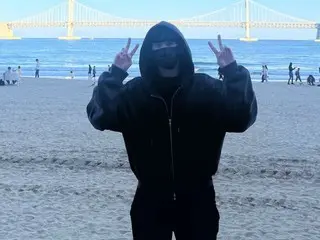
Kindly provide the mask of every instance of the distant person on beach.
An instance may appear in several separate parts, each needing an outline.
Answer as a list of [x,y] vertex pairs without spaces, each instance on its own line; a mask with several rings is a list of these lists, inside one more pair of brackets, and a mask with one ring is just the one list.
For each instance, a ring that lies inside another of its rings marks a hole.
[[262,65],[262,74],[261,72],[262,78],[261,76],[262,82],[261,80],[262,83],[266,81],[267,83],[268,79],[268,69],[267,65]]
[[12,68],[10,67],[8,67],[6,72],[4,72],[3,77],[3,79],[8,85],[11,84],[12,78]]
[[0,78],[0,86],[4,86],[5,84],[5,73],[3,73],[2,76],[2,78]]
[[70,78],[73,79],[74,79],[74,73],[71,69],[70,74]]
[[110,72],[111,71],[111,67],[112,66],[108,65],[108,70],[106,71]]
[[255,121],[257,114],[257,103],[249,71],[235,61],[231,49],[223,45],[220,35],[218,37],[219,48],[217,50],[210,41],[209,46],[215,55],[224,80],[215,79],[204,73],[195,73],[194,66],[190,49],[182,33],[172,23],[160,22],[149,30],[141,47],[139,63],[141,77],[137,77],[125,84],[122,83],[128,75],[127,71],[132,64],[132,59],[138,48],[138,44],[129,52],[131,38],[126,45],[116,56],[110,72],[102,73],[94,90],[92,98],[87,107],[87,115],[92,125],[100,131],[109,130],[122,133],[132,170],[138,180],[137,190],[130,210],[133,236],[134,240],[170,240],[174,231],[177,240],[216,240],[219,227],[219,214],[216,204],[212,177],[217,171],[222,147],[226,132],[244,133]]
[[3,81],[6,82],[7,85],[12,85],[17,83],[18,81],[18,75],[15,69],[13,69],[10,67],[9,66],[7,70],[3,75],[3,79],[4,77]]
[[295,81],[296,83],[299,79],[300,80],[300,84],[302,84],[302,82],[300,74],[300,68],[297,68],[296,72],[295,73],[296,78]]
[[20,83],[22,74],[21,68],[19,65],[17,70],[18,76],[18,80]]
[[91,87],[96,85],[96,67],[94,66],[92,70],[93,71],[92,80],[92,84],[89,86]]
[[11,82],[12,84],[16,84],[18,81],[19,77],[18,73],[16,69],[13,69],[12,72]]
[[266,64],[265,67],[266,76],[267,82],[269,79],[269,72],[268,67]]
[[93,70],[93,80],[95,83],[96,79],[96,67],[94,65]]
[[92,80],[92,68],[90,64],[89,63],[88,76],[88,80]]
[[307,84],[310,85],[314,86],[315,84],[315,79],[313,75],[309,75],[307,79]]
[[40,63],[38,59],[36,59],[36,63],[35,74],[35,78],[39,78],[40,76],[39,77],[40,67]]
[[289,70],[289,75],[288,84],[290,84],[290,80],[291,80],[291,84],[295,84],[293,82],[293,70],[296,68],[292,66],[294,65],[293,64],[291,61],[288,68]]

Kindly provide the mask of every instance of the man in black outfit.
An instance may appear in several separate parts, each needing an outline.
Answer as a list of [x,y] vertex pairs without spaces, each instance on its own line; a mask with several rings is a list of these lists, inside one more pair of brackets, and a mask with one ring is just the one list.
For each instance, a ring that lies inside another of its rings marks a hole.
[[166,22],[161,22],[150,29],[145,38],[141,48],[139,61],[141,77],[137,77],[123,85],[123,80],[128,76],[127,71],[132,64],[132,58],[138,47],[129,52],[130,38],[125,48],[116,56],[110,72],[104,72],[100,77],[87,108],[88,119],[96,129],[121,132],[125,142],[131,168],[138,180],[138,187],[130,210],[134,240],[170,240],[174,231],[177,240],[215,240],[219,229],[219,215],[215,201],[215,193],[211,178],[217,172],[222,146],[226,132],[244,132],[255,122],[257,114],[257,104],[249,72],[234,60],[231,49],[222,45],[221,37],[218,35],[219,51],[209,42],[210,47],[216,56],[220,70],[224,77],[223,82],[208,75],[194,72],[194,66],[190,50],[181,32],[174,26]]
[[88,77],[90,81],[92,77],[91,73],[92,75],[92,68],[90,64],[88,66]]

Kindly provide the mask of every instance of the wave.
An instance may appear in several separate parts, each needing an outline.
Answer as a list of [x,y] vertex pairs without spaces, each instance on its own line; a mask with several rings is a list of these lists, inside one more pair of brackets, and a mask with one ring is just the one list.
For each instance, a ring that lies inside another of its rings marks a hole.
[[[107,68],[107,66],[112,64],[112,60],[108,61],[104,59],[103,60],[92,63],[89,60],[88,63],[70,62],[66,61],[62,62],[56,62],[52,61],[41,65],[41,70],[47,70],[58,71],[62,69],[66,69],[73,68],[81,69],[84,71],[88,71],[88,64],[91,64],[92,66],[96,66],[96,68],[103,69]],[[195,66],[211,67],[213,69],[217,70],[218,66],[215,60],[202,61],[200,60],[195,60],[194,63]],[[269,70],[281,70],[288,71],[288,64],[269,63],[268,66]],[[319,67],[316,63],[315,66],[307,65],[302,63],[294,65],[302,70],[300,71],[307,70],[313,70],[318,71]],[[248,68],[252,68],[252,67],[260,69],[263,63],[257,62],[238,62],[242,65]],[[30,71],[34,71],[35,65],[33,62],[25,62],[19,66],[21,66],[23,70]],[[4,70],[9,66],[14,67],[20,64],[5,63],[0,63],[0,69],[3,68]],[[131,67],[131,68],[139,69],[139,63],[135,62]]]
[[[87,74],[79,75],[75,75],[73,79],[72,80],[68,74],[64,75],[60,75],[61,73],[59,74],[53,75],[47,75],[41,74],[40,78],[55,79],[62,79],[75,81],[78,80],[84,81],[82,80],[88,81],[88,77]],[[272,74],[274,75],[269,75],[269,82],[285,82],[288,80],[288,76],[285,74],[279,75],[281,74]],[[252,81],[255,82],[260,82],[261,78],[260,73],[251,73]],[[218,75],[217,74],[213,72],[203,71],[203,69],[199,68],[197,72],[202,73],[206,73],[212,76],[212,77],[216,77]],[[137,73],[133,73],[129,74],[129,75],[125,81],[126,82],[131,80],[135,77],[139,75],[138,71]],[[34,74],[33,76],[31,72],[30,75],[25,75],[21,77],[30,78],[34,78]],[[306,76],[302,76],[302,81],[306,81]],[[99,75],[97,75],[96,80],[98,79]]]

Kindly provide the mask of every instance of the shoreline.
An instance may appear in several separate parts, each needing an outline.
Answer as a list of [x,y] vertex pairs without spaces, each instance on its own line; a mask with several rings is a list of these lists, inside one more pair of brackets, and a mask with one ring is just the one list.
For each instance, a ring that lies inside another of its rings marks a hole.
[[[88,78],[86,77],[76,77],[73,79],[69,78],[71,77],[67,77],[57,76],[58,77],[52,76],[44,76],[42,77],[41,77],[37,80],[52,80],[77,81],[88,81],[92,82],[94,80],[88,80]],[[269,80],[269,81],[265,83],[285,83],[288,81],[286,80]],[[21,77],[22,81],[27,80],[35,80],[35,78],[31,76],[27,76],[25,77]],[[257,83],[261,83],[261,79],[252,79],[252,82]],[[135,77],[127,77],[124,81],[125,83],[133,79]],[[96,82],[98,80],[99,76],[97,76],[96,78]],[[303,83],[306,83],[306,80],[302,80]],[[316,83],[320,82],[318,81],[320,80],[316,79]]]

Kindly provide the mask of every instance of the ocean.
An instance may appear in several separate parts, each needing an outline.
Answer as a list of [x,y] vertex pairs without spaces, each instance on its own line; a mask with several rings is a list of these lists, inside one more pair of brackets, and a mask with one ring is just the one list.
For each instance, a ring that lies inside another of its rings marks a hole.
[[[10,41],[4,40],[0,41],[0,72],[5,70],[8,66],[15,68],[20,65],[22,69],[22,75],[26,77],[33,76],[35,67],[35,59],[39,58],[41,66],[40,77],[53,78],[66,78],[70,76],[70,70],[74,71],[75,79],[87,79],[88,65],[96,66],[97,76],[107,69],[107,66],[111,64],[116,53],[122,49],[127,39],[84,39],[77,41],[63,41],[56,39],[21,39],[23,40]],[[231,47],[238,62],[248,68],[252,75],[253,80],[260,80],[261,65],[265,64],[268,65],[270,81],[285,81],[288,77],[288,68],[289,62],[293,62],[293,65],[301,68],[301,75],[304,81],[309,74],[319,75],[320,59],[320,43],[310,41],[261,40],[257,42],[242,42],[238,40],[225,40],[224,42],[227,46]],[[217,76],[217,66],[215,57],[209,48],[206,40],[189,39],[188,42],[192,51],[195,67],[199,68],[198,72],[208,73],[213,76]],[[138,54],[134,58],[134,63],[129,72],[130,78],[139,75]],[[137,43],[141,44],[144,39],[132,39],[132,45]]]

